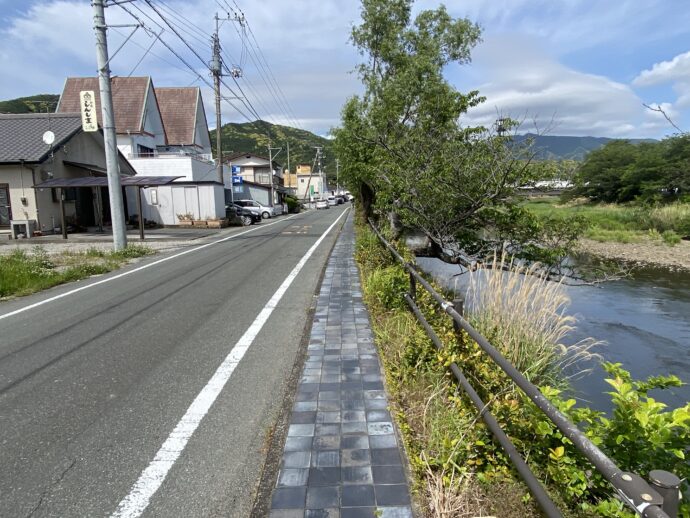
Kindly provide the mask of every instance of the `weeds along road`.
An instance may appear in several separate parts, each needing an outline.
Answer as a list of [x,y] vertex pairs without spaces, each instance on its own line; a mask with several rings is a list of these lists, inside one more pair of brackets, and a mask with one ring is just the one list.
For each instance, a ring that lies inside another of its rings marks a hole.
[[[266,452],[266,438],[276,420],[301,343],[303,331],[322,270],[347,211],[341,207],[269,220],[259,225],[232,231],[213,245],[151,258],[111,274],[52,289],[40,294],[0,304],[0,516],[248,516]],[[73,290],[115,277],[80,291]]]

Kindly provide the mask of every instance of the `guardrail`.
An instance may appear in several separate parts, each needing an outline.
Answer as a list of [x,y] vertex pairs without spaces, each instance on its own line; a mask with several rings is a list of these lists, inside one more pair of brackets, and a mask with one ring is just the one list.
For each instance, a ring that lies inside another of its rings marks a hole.
[[[456,330],[464,330],[482,349],[515,383],[545,415],[574,445],[591,463],[594,467],[612,486],[627,506],[639,515],[648,518],[675,518],[678,514],[680,479],[673,474],[662,470],[654,470],[649,475],[651,484],[636,474],[623,471],[593,443],[588,439],[584,433],[563,414],[530,382],[484,337],[461,315],[462,306],[458,312],[455,303],[444,299],[411,264],[406,261],[382,235],[373,222],[369,220],[371,228],[381,242],[402,265],[409,274],[410,288],[404,297],[413,312],[422,325],[437,349],[441,350],[443,345],[415,302],[418,284],[428,291],[444,312],[452,318]],[[488,409],[455,362],[449,366],[456,379],[480,413],[482,419],[506,453],[544,513],[550,518],[562,517],[561,513],[551,500],[546,491]]]

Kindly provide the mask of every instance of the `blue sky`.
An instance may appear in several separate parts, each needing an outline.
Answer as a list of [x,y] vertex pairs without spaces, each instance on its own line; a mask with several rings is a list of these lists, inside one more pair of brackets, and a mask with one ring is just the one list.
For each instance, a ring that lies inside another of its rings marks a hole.
[[[464,124],[491,124],[498,116],[510,116],[523,122],[523,129],[543,131],[553,135],[580,135],[660,138],[675,131],[661,115],[644,108],[643,103],[662,107],[678,126],[690,131],[690,9],[686,0],[456,0],[445,3],[452,15],[467,17],[483,26],[483,41],[474,51],[471,65],[447,67],[447,78],[461,90],[479,89],[488,100],[465,117]],[[221,39],[227,61],[242,65],[244,76],[238,81],[255,111],[263,118],[325,134],[338,123],[340,108],[347,97],[361,91],[356,76],[351,72],[360,58],[348,42],[350,28],[359,18],[358,2],[339,0],[236,0],[246,17],[278,87],[263,77],[250,55],[243,59],[243,39],[237,34],[238,25],[228,20],[221,28]],[[91,8],[88,0],[0,0],[0,100],[39,93],[60,93],[66,76],[96,75]],[[162,36],[195,71],[191,71],[158,41],[148,55],[145,51],[155,40],[140,29],[112,62],[113,75],[151,75],[156,86],[200,85],[210,116],[213,98],[203,65],[167,27]],[[215,0],[185,1],[153,0],[205,60],[209,55],[208,37],[213,29],[213,13],[224,14]],[[144,20],[149,29],[159,31],[164,24],[141,0],[125,5]],[[109,24],[134,23],[132,16],[116,6],[105,10]],[[247,119],[227,102],[223,102],[223,122],[242,122]],[[109,30],[111,52],[119,46],[130,29],[122,28]],[[437,2],[426,0],[416,2],[415,11],[436,6]],[[249,108],[233,100],[250,119]],[[139,6],[154,19],[146,18],[134,5]],[[238,92],[230,77],[225,80]]]

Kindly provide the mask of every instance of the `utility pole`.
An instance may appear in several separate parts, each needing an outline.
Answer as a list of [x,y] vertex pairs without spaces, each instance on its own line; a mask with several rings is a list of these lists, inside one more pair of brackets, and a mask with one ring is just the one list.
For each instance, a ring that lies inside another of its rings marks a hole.
[[275,202],[274,195],[274,189],[273,168],[273,158],[272,151],[277,150],[276,157],[283,148],[272,148],[269,140],[268,150],[269,152],[269,169],[270,191],[271,201],[270,205],[273,207]]
[[214,79],[215,105],[216,117],[216,137],[217,141],[216,146],[217,161],[216,165],[217,169],[217,180],[224,186],[223,174],[222,151],[221,124],[221,111],[220,104],[221,100],[220,91],[220,79],[222,75],[222,64],[220,54],[220,45],[218,32],[219,28],[219,20],[217,12],[215,16],[216,29],[212,41],[212,47],[213,55],[210,68]]
[[289,140],[286,141],[287,153],[287,165],[288,177],[291,178],[290,161],[290,153]]
[[124,209],[120,177],[111,87],[105,18],[104,5],[104,0],[93,0],[94,29],[96,38],[96,45],[100,95],[102,111],[105,154],[113,235],[113,245],[115,252],[124,249],[127,245]]
[[336,194],[338,194],[340,193],[339,184],[339,159],[336,159]]

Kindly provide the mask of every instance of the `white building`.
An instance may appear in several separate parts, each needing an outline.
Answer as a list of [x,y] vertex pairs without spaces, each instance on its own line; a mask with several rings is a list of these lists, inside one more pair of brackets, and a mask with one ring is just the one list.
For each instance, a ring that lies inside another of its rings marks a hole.
[[[139,176],[180,176],[173,185],[142,190],[143,217],[164,225],[179,224],[178,214],[192,214],[199,219],[225,217],[225,188],[230,186],[229,170],[225,182],[218,183],[215,163],[212,157],[211,143],[201,93],[198,87],[175,87],[155,88],[150,77],[113,77],[112,82],[113,105],[118,147]],[[99,91],[98,77],[67,78],[57,109],[58,112],[79,111],[79,93],[84,90]],[[136,196],[133,189],[128,189],[128,200],[130,212],[134,211]],[[96,95],[97,113],[101,117],[100,97]]]

